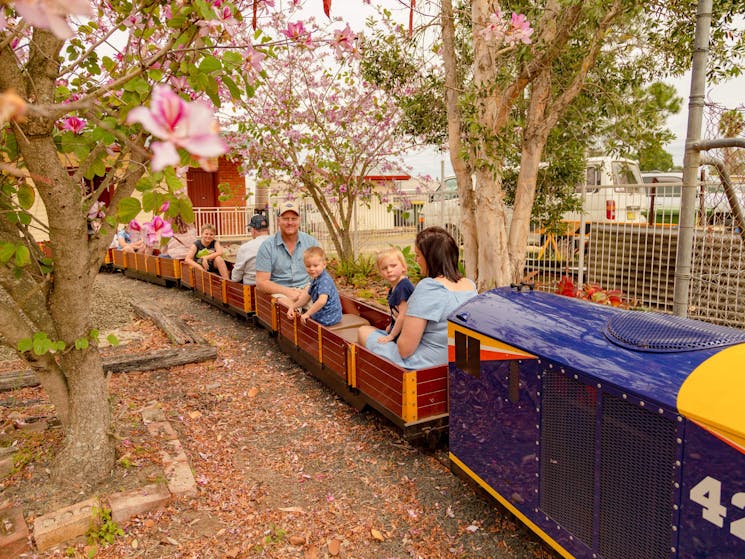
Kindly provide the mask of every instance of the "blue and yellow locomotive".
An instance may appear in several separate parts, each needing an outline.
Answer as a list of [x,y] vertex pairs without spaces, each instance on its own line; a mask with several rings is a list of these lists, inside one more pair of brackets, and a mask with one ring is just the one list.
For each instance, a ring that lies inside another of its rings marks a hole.
[[450,317],[451,359],[449,366],[449,449],[453,470],[471,477],[565,557],[594,559],[745,558],[745,332],[667,315],[622,310],[541,292],[497,289],[473,298]]

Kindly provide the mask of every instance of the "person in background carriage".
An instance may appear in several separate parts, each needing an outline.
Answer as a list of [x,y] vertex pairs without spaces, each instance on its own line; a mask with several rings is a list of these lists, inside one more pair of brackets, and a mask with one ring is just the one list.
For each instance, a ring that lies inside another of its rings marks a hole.
[[178,215],[173,218],[171,223],[174,233],[162,250],[160,256],[163,257],[182,260],[185,259],[196,239],[196,228],[192,225],[188,224]]
[[210,224],[202,225],[201,232],[201,238],[196,240],[191,246],[184,260],[184,263],[196,268],[200,268],[212,273],[218,273],[224,279],[230,279],[230,275],[227,269],[227,265],[222,257],[223,249],[219,241],[215,239],[215,235],[216,231],[214,226]]
[[124,224],[121,230],[118,231],[112,244],[116,249],[125,251],[126,252],[133,252],[144,253],[147,248],[145,243],[139,231],[132,231],[129,224]]
[[331,326],[338,323],[342,320],[342,308],[338,291],[332,278],[326,270],[326,256],[324,250],[320,247],[310,247],[304,253],[304,262],[308,273],[312,280],[306,291],[297,301],[290,305],[286,315],[290,318],[294,318],[295,312],[305,306],[308,302],[312,302],[311,306],[300,315],[301,322],[305,324],[307,319],[311,318],[324,326]]
[[401,333],[396,343],[380,343],[380,338],[385,336],[386,332],[370,326],[360,326],[358,337],[361,343],[371,351],[407,369],[420,369],[448,363],[447,349],[448,345],[447,316],[466,301],[477,295],[476,287],[473,281],[462,276],[458,269],[459,251],[457,244],[451,235],[441,227],[429,227],[417,234],[415,242],[416,259],[424,277],[417,285],[409,300]]
[[238,282],[249,285],[256,285],[256,256],[261,245],[268,239],[269,227],[269,223],[266,217],[260,214],[253,215],[249,223],[250,232],[253,239],[241,245],[237,252],[234,266],[231,272],[231,281]]
[[256,259],[256,287],[261,291],[288,298],[291,303],[295,302],[305,293],[305,289],[311,281],[305,267],[303,256],[304,251],[312,246],[318,246],[318,242],[313,236],[299,231],[300,221],[300,208],[295,202],[289,201],[280,205],[279,212],[279,231],[264,242],[259,249]]

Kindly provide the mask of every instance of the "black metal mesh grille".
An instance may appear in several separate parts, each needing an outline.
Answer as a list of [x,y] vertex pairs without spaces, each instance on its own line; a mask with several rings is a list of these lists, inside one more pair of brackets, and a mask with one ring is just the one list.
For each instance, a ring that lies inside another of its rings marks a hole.
[[630,349],[654,352],[688,351],[720,347],[745,342],[745,332],[739,330],[665,314],[653,313],[628,312],[614,316],[607,323],[604,332],[605,336],[613,343]]
[[674,422],[619,398],[604,394],[602,406],[599,550],[604,559],[663,559],[670,556],[676,435]]
[[593,510],[596,419],[596,390],[557,373],[545,371],[543,381],[543,390],[541,422],[540,483],[540,505],[542,510],[591,548],[593,541]]

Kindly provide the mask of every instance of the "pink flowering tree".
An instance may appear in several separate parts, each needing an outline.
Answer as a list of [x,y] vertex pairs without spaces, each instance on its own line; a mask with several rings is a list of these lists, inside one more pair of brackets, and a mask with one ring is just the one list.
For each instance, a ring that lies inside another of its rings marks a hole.
[[409,148],[408,140],[394,134],[402,115],[389,95],[359,78],[358,59],[359,39],[344,22],[330,22],[330,30],[321,29],[314,20],[301,21],[291,9],[273,20],[271,48],[256,49],[247,60],[250,75],[262,88],[262,94],[249,99],[241,107],[246,115],[239,127],[238,140],[247,165],[256,170],[260,183],[271,184],[274,193],[282,197],[311,198],[330,234],[336,252],[343,261],[354,257],[350,232],[355,202],[368,203],[372,197],[383,195],[365,177],[405,168],[399,157]]
[[[0,311],[0,338],[32,367],[51,400],[64,429],[64,438],[53,467],[56,481],[82,486],[106,477],[115,460],[106,382],[98,349],[98,333],[91,314],[93,283],[118,223],[127,223],[143,212],[154,217],[139,225],[148,243],[155,247],[171,234],[169,220],[176,215],[194,221],[181,170],[190,165],[212,168],[216,157],[228,151],[219,114],[231,103],[244,103],[258,85],[252,72],[261,55],[251,46],[260,33],[253,29],[251,13],[255,8],[259,29],[271,20],[275,2],[246,0],[91,2],[84,0],[6,0],[0,4],[0,205],[0,287],[4,295]],[[43,250],[36,242],[45,239]]]

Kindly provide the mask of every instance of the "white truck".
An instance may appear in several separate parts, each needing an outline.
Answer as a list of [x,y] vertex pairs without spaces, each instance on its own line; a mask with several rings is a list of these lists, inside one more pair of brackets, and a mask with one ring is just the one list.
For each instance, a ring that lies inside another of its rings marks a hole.
[[[576,186],[576,195],[580,197],[584,196],[583,212],[571,212],[563,216],[564,221],[579,223],[584,212],[585,223],[598,222],[617,222],[642,223],[646,221],[646,211],[648,207],[648,197],[637,162],[628,159],[608,157],[592,157],[587,159],[586,184]],[[419,213],[418,229],[434,225],[443,226],[460,242],[462,240],[459,225],[461,221],[460,204],[455,177],[447,177],[431,196]],[[508,212],[508,218],[512,215]]]

